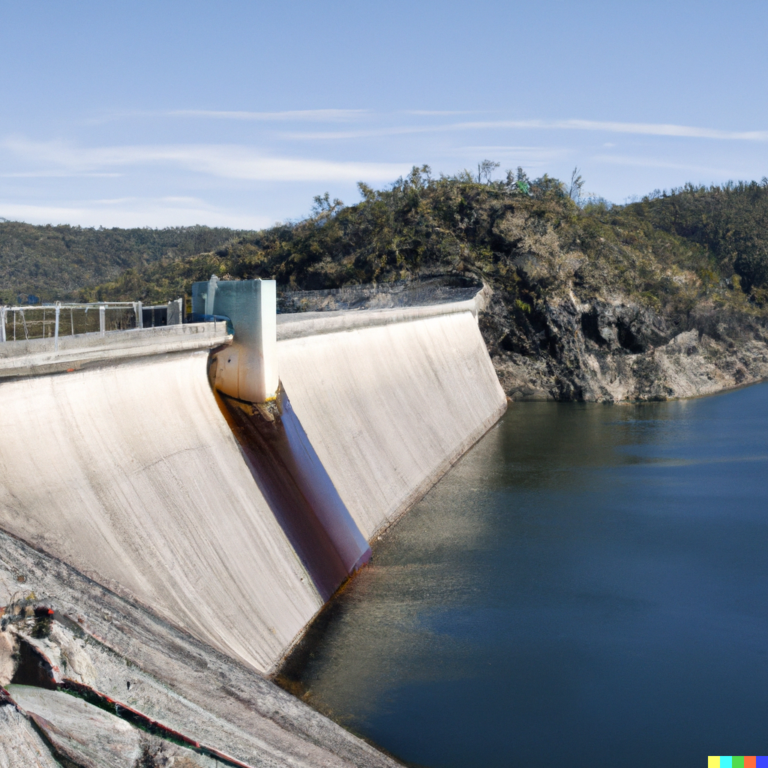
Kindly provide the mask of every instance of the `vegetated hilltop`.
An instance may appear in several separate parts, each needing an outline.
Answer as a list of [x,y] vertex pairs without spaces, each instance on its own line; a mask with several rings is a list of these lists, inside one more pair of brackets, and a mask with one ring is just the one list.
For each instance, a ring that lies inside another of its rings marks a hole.
[[220,247],[233,238],[243,235],[242,231],[198,226],[161,229],[138,228],[134,229],[100,229],[65,226],[40,226],[0,220],[0,303],[11,304],[32,294],[44,301],[73,299],[79,289],[114,279],[128,268],[136,268],[152,263],[170,261]]
[[760,304],[766,303],[768,276],[768,178],[764,177],[761,183],[729,183],[721,187],[715,186],[710,187],[689,185],[669,193],[657,191],[627,209],[639,219],[651,223],[655,228],[674,233],[706,247],[714,258],[721,274],[738,276],[738,285]]
[[475,281],[486,286],[487,305],[480,318],[481,329],[504,388],[511,397],[600,401],[658,399],[711,392],[768,377],[767,312],[763,307],[768,275],[768,253],[763,247],[764,219],[768,214],[768,188],[756,184],[704,189],[688,188],[622,207],[596,202],[577,204],[582,182],[575,172],[570,187],[546,175],[531,182],[520,169],[499,182],[489,179],[496,164],[485,161],[476,174],[434,179],[425,165],[387,189],[376,191],[361,183],[362,202],[350,206],[318,196],[309,219],[246,235],[219,249],[187,259],[127,271],[114,282],[86,292],[90,298],[164,300],[189,291],[191,282],[216,274],[223,278],[273,278],[289,289],[325,289],[358,284],[424,280],[438,276]]

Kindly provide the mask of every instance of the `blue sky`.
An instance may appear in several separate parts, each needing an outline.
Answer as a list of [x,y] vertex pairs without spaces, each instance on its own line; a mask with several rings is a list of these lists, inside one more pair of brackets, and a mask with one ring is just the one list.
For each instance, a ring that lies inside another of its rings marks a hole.
[[566,180],[578,165],[589,191],[617,203],[662,187],[768,177],[768,104],[766,100],[768,4],[755,2],[509,2],[478,0],[471,2],[264,2],[187,0],[82,2],[0,0],[0,217],[37,223],[162,227],[197,223],[252,228],[301,217],[310,211],[313,196],[326,191],[350,204],[358,200],[357,180],[384,187],[415,164],[429,164],[435,173],[451,174],[487,158],[501,162],[500,172],[521,165],[533,177],[545,172]]

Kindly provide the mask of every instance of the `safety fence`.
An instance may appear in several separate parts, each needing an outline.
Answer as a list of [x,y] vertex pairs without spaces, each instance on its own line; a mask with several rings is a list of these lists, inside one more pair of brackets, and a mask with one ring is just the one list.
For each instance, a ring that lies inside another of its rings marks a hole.
[[46,338],[54,338],[54,348],[58,349],[59,337],[91,333],[106,334],[107,332],[179,324],[183,321],[184,300],[178,299],[165,305],[145,306],[140,302],[57,303],[35,306],[0,306],[0,342]]

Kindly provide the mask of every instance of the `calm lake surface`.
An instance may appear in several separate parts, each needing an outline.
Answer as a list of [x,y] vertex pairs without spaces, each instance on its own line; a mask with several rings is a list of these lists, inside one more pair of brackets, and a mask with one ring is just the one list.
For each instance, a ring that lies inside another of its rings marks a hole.
[[375,546],[373,562],[337,600],[302,675],[313,702],[348,727],[410,763],[431,768],[479,766],[703,766],[709,754],[768,754],[768,386],[760,385],[718,396],[688,401],[630,406],[515,403],[504,418],[438,485]]

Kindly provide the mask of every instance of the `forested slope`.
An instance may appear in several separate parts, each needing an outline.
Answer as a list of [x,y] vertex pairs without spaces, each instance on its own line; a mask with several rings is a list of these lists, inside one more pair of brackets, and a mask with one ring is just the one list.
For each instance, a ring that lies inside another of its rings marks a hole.
[[16,303],[20,297],[24,303],[30,294],[44,301],[74,298],[80,289],[115,279],[128,268],[139,268],[156,262],[168,262],[220,247],[231,239],[244,233],[226,229],[195,227],[156,229],[98,229],[67,226],[40,226],[0,220],[0,303]]
[[[529,183],[522,173],[504,181],[480,183],[468,175],[433,180],[423,167],[383,191],[360,185],[363,201],[348,207],[325,196],[316,198],[313,215],[304,221],[251,233],[208,253],[171,264],[152,265],[123,274],[117,281],[88,292],[95,297],[161,299],[189,289],[190,283],[215,273],[235,278],[272,277],[283,287],[298,289],[336,288],[344,285],[416,279],[427,274],[472,273],[494,281],[525,304],[561,287],[570,280],[599,289],[608,276],[611,282],[655,305],[697,296],[696,290],[682,285],[687,282],[709,291],[715,261],[707,248],[658,228],[629,209],[598,204],[579,207],[568,195],[563,184],[546,176]],[[686,272],[686,281],[670,279],[676,272]],[[531,280],[532,269],[541,279]]]
[[674,233],[690,241],[705,246],[714,258],[719,274],[727,276],[733,273],[738,276],[737,283],[756,300],[762,303],[766,298],[765,287],[768,280],[768,178],[764,178],[760,184],[742,182],[710,187],[689,185],[669,193],[657,192],[627,207],[627,213],[664,231]]

